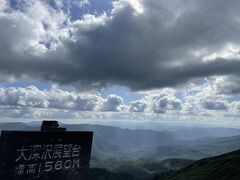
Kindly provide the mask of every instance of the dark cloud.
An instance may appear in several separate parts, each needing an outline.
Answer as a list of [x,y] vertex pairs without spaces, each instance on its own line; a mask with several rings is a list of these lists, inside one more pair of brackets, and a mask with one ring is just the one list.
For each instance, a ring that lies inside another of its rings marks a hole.
[[[149,89],[170,86],[175,86],[194,78],[216,75],[239,75],[240,61],[235,59],[219,58],[209,61],[203,61],[202,55],[196,57],[196,53],[203,52],[210,54],[223,48],[230,43],[238,45],[240,41],[240,27],[239,25],[240,13],[238,9],[240,2],[236,1],[214,0],[210,1],[204,0],[200,1],[196,0],[180,1],[172,0],[168,1],[160,0],[142,1],[143,13],[136,13],[131,6],[127,4],[115,11],[108,17],[98,17],[97,22],[74,22],[75,31],[71,33],[74,41],[67,38],[63,40],[60,39],[62,46],[42,54],[29,53],[30,49],[24,49],[25,45],[30,43],[39,36],[34,30],[34,23],[22,16],[16,14],[16,18],[11,18],[6,15],[0,17],[0,38],[1,42],[0,47],[0,66],[1,74],[6,75],[14,75],[18,77],[25,75],[34,78],[46,80],[51,80],[59,83],[86,86],[86,85],[101,86],[116,84],[124,85],[136,90],[143,89]],[[13,28],[13,23],[17,28]]]

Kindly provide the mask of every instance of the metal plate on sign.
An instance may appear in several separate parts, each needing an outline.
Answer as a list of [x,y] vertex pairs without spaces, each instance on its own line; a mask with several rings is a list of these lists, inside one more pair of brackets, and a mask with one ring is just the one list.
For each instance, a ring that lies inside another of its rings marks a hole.
[[3,163],[3,173],[10,178],[17,179],[31,179],[38,178],[42,179],[45,177],[50,176],[54,174],[64,174],[69,176],[77,173],[86,171],[89,167],[91,152],[93,132],[49,132],[27,131],[2,131],[1,136],[1,160]]

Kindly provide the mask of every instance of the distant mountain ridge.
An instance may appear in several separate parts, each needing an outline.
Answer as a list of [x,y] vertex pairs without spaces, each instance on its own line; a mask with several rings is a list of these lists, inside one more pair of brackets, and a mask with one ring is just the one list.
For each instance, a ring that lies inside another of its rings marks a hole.
[[[124,129],[116,127],[106,126],[101,125],[75,124],[72,125],[68,124],[63,124],[62,126],[66,127],[68,131],[93,131],[94,133],[93,142],[92,157],[109,158],[123,158],[127,159],[132,158],[130,151],[132,152],[148,147],[159,145],[165,145],[176,144],[179,140],[166,131],[163,132],[150,130],[136,130]],[[39,126],[26,124],[22,123],[0,123],[0,130],[6,129],[11,130],[39,130],[40,128]]]
[[192,159],[202,159],[202,158],[215,156],[236,150],[240,148],[240,136],[232,136],[234,137],[214,138],[205,138],[200,140],[190,141],[186,141],[179,144],[167,146],[162,146],[154,147],[143,150],[134,153],[137,158],[139,157],[152,158],[162,159],[171,158]]
[[[218,155],[232,151],[240,148],[240,136],[226,137],[217,138],[215,137],[204,138],[187,141],[180,140],[174,133],[167,131],[159,131],[139,129],[125,129],[117,127],[99,125],[79,124],[63,124],[62,126],[66,127],[68,131],[93,131],[94,133],[92,152],[92,159],[103,159],[101,160],[112,158],[122,160],[135,160],[143,158],[158,159],[160,160],[172,158],[189,159],[195,160]],[[0,123],[0,130],[4,129],[13,130],[40,130],[40,123],[35,122],[28,124],[17,122],[19,123]]]
[[[68,131],[94,131],[94,136],[92,153],[91,168],[86,179],[103,180],[105,179],[124,180],[148,179],[161,180],[240,180],[240,149],[240,135],[228,137],[206,137],[194,140],[184,141],[173,133],[168,131],[160,131],[137,129],[124,129],[117,127],[99,125],[79,124],[76,125],[64,124]],[[0,123],[0,130],[27,130],[31,131],[40,130],[40,126],[36,123],[32,124],[18,123]],[[229,152],[234,150],[238,150],[233,152],[219,156],[218,155]],[[191,160],[203,159],[201,158],[207,158],[205,159],[194,162]],[[216,156],[212,158],[205,157]]]
[[185,124],[183,123],[182,125],[178,124],[169,123],[165,122],[165,123],[154,122],[138,123],[134,123],[128,122],[127,124],[119,121],[118,122],[114,122],[106,123],[105,124],[109,126],[115,126],[123,128],[136,129],[151,129],[155,131],[167,131],[179,139],[184,140],[193,140],[212,137],[212,138],[223,137],[228,137],[233,136],[240,135],[240,127],[222,127],[210,126],[198,124],[191,124],[193,125]]
[[159,145],[171,145],[175,144],[179,142],[179,140],[166,131],[162,132],[150,130],[136,130],[124,129],[116,127],[105,126],[99,125],[91,125],[83,124],[79,126],[75,125],[64,125],[67,129],[72,131],[76,130],[80,130],[84,131],[89,130],[94,132],[93,147],[93,156],[101,157],[105,158],[128,159],[134,159],[134,156],[130,153],[132,152],[149,147]]

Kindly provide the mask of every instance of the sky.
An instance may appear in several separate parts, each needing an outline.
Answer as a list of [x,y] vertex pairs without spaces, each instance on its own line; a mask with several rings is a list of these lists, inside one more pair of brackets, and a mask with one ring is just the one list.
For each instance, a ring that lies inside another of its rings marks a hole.
[[141,123],[146,122],[165,122],[182,124],[193,123],[206,124],[220,126],[240,126],[240,10],[240,1],[210,0],[70,0],[0,0],[0,122],[17,121],[27,122],[44,119],[55,119],[67,122],[99,122],[108,121]]

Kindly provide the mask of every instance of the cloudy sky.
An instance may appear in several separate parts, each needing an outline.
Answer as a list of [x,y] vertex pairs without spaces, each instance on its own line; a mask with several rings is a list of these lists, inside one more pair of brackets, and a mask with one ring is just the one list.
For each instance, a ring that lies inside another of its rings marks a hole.
[[148,121],[161,122],[202,123],[220,125],[240,126],[240,10],[240,1],[213,0],[73,0],[0,0],[0,121],[30,121],[38,119],[58,119],[75,122],[90,121],[94,122],[107,121],[143,122]]

